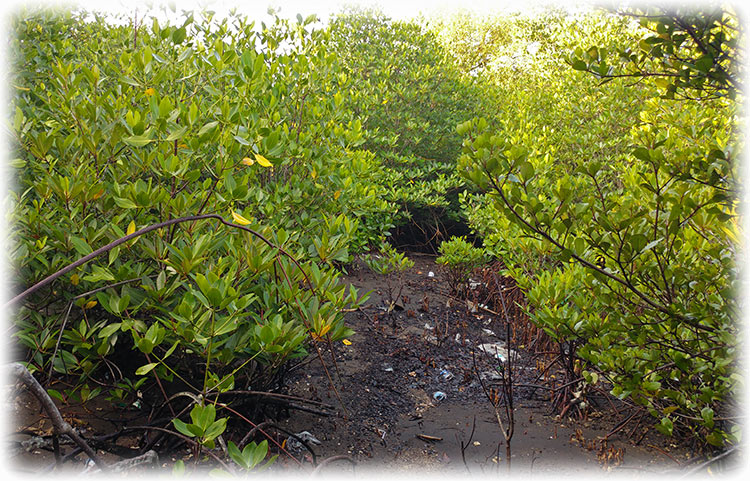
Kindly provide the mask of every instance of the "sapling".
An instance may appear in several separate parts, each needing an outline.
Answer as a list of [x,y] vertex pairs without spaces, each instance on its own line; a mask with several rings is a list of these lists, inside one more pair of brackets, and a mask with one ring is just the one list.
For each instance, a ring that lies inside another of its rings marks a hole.
[[[404,287],[403,280],[403,273],[410,268],[414,266],[414,262],[407,257],[403,253],[397,252],[395,248],[389,244],[384,242],[381,246],[378,254],[370,254],[362,257],[363,262],[375,273],[386,276],[387,312],[390,313],[395,307],[398,300],[401,296]],[[395,286],[390,275],[396,273]]]
[[461,296],[467,294],[469,289],[470,276],[474,270],[482,265],[486,262],[486,255],[484,249],[478,248],[466,241],[465,237],[457,237],[453,236],[449,241],[442,242],[438,249],[441,255],[435,261],[444,267],[448,280],[451,293]]

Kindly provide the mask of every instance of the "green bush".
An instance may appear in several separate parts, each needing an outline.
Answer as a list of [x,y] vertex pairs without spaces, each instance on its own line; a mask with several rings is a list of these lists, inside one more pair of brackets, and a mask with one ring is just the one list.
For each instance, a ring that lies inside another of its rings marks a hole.
[[417,163],[422,159],[451,160],[460,152],[461,139],[453,129],[456,123],[491,110],[485,100],[488,93],[457,67],[425,22],[393,20],[377,10],[352,8],[332,17],[330,46],[340,59],[353,83],[350,93],[346,100],[355,114],[362,120],[366,140],[364,146],[376,153],[392,153],[414,158]]
[[483,249],[475,247],[471,244],[463,237],[452,237],[450,240],[442,242],[439,247],[440,256],[435,261],[444,266],[447,274],[449,286],[452,293],[459,295],[468,295],[470,277],[476,268],[480,267],[486,263],[486,255]]
[[[131,25],[115,25],[96,15],[89,21],[87,12],[26,10],[13,17],[13,150],[19,185],[11,192],[14,247],[12,256],[19,287],[26,287],[129,233],[173,219],[210,214],[210,218],[178,223],[129,240],[26,297],[15,318],[15,334],[31,371],[67,376],[73,381],[60,398],[84,401],[103,393],[116,402],[125,402],[143,382],[179,381],[201,394],[251,385],[256,389],[276,389],[290,360],[351,333],[343,322],[343,309],[358,305],[358,293],[341,285],[336,266],[351,260],[350,248],[361,248],[388,228],[391,208],[378,198],[372,155],[356,149],[362,143],[361,126],[341,105],[349,81],[325,46],[326,32],[310,28],[314,17],[292,21],[274,17],[261,32],[241,16],[216,21],[211,13],[185,13],[177,25],[165,25],[152,18],[134,31]],[[133,366],[114,369],[115,357],[129,351]]]
[[[737,135],[738,103],[715,93],[734,89],[729,85],[703,84],[693,78],[677,87],[659,83],[630,86],[614,82],[596,88],[600,93],[582,97],[579,89],[592,81],[569,71],[558,76],[558,88],[545,92],[543,88],[511,119],[494,124],[478,118],[458,126],[465,139],[458,171],[487,194],[485,198],[463,198],[477,229],[493,236],[494,249],[510,256],[503,261],[527,295],[532,319],[552,337],[574,346],[590,368],[583,376],[590,384],[605,378],[613,386],[612,393],[641,406],[658,419],[662,433],[694,436],[713,446],[739,442],[738,426],[730,412],[743,377],[737,372],[738,330],[736,243],[738,236],[736,155],[743,147]],[[650,47],[661,41],[681,43],[680,49],[701,49],[668,24],[675,19],[653,16],[643,24],[654,30],[657,41],[646,32],[633,61],[655,53]],[[725,27],[702,24],[708,17],[730,27],[737,20],[727,11],[718,16],[686,15],[681,22],[696,22],[696,43],[711,37],[731,54],[734,33],[715,33]],[[593,70],[602,78],[610,73],[606,52],[617,51],[616,47],[585,50],[587,59],[568,58],[575,68]],[[542,251],[549,261],[535,264],[523,249]],[[568,113],[598,114],[583,130],[575,124],[584,120]],[[676,89],[690,98],[703,100],[670,101]],[[551,115],[563,123],[539,122]],[[665,78],[673,74],[666,63]],[[483,220],[501,221],[481,226]]]

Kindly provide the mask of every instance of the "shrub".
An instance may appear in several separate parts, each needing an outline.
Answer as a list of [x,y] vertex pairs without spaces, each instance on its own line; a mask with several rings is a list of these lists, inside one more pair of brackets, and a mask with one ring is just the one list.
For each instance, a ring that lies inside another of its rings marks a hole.
[[[32,373],[65,376],[73,382],[57,398],[85,401],[102,393],[120,403],[137,391],[178,380],[203,395],[249,385],[258,390],[278,388],[289,361],[318,349],[317,344],[343,338],[352,332],[344,325],[342,310],[357,304],[358,293],[341,285],[336,265],[351,260],[350,247],[373,237],[372,231],[388,226],[388,207],[379,198],[376,186],[357,183],[372,174],[372,156],[355,149],[361,142],[361,125],[336,102],[348,85],[334,57],[327,54],[324,31],[311,28],[314,17],[293,22],[276,17],[259,33],[244,16],[215,21],[212,14],[185,12],[178,25],[164,25],[155,19],[136,30],[84,12],[29,10],[14,17],[13,128],[18,187],[11,193],[14,249],[11,254],[19,287],[28,287],[95,250],[134,232],[170,220],[210,213],[209,217],[174,224],[128,241],[26,297],[15,318],[15,336]],[[126,353],[130,363],[114,370],[115,358]],[[377,211],[379,221],[367,227],[359,222]]]
[[463,237],[453,237],[449,240],[441,243],[439,247],[440,256],[435,261],[444,266],[448,279],[449,286],[452,293],[461,296],[468,294],[469,288],[470,277],[475,269],[483,265],[486,261],[486,255],[484,249],[475,247],[471,244]]
[[[548,144],[549,130],[535,120],[548,114],[533,107],[500,124],[476,118],[457,127],[466,136],[458,171],[488,194],[487,202],[515,227],[511,230],[486,226],[508,251],[524,245],[502,239],[528,236],[555,259],[543,272],[515,265],[508,267],[527,296],[535,322],[553,337],[574,347],[590,368],[582,374],[588,384],[603,378],[612,383],[612,393],[639,405],[657,419],[660,432],[695,437],[710,446],[739,442],[739,427],[730,411],[743,378],[737,370],[738,330],[736,243],[738,238],[737,157],[743,142],[737,137],[738,109],[735,73],[736,17],[730,11],[678,16],[655,13],[643,17],[643,38],[636,55],[628,44],[577,50],[569,60],[574,69],[592,71],[600,77],[655,77],[654,85],[626,88],[645,99],[619,110],[611,107],[618,97],[603,97],[604,102],[583,103],[577,94],[573,107],[564,95],[550,99],[559,105],[554,111],[600,112],[599,117],[613,126],[596,136],[567,122],[557,134],[564,145]],[[623,73],[612,73],[607,52],[620,52],[619,61],[629,66]],[[559,84],[566,90],[578,86],[577,74],[561,75]],[[669,51],[688,58],[700,58],[701,68],[677,62]],[[601,93],[623,91],[623,85],[612,82],[600,87]],[[641,109],[636,115],[625,115],[634,104]],[[722,75],[704,65],[717,66]],[[572,146],[580,155],[569,156]],[[684,27],[695,35],[684,36]]]
[[[407,270],[414,266],[414,262],[408,258],[405,254],[398,251],[388,243],[383,242],[381,246],[378,254],[369,254],[362,257],[363,262],[375,273],[386,276],[387,312],[391,312],[400,298],[403,287],[403,273]],[[392,274],[396,274],[395,284],[391,277]],[[398,287],[398,291],[394,290]]]

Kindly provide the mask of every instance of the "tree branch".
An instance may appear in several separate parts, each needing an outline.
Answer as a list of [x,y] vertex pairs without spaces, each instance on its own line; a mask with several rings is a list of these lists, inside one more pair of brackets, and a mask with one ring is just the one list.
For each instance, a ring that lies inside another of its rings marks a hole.
[[10,368],[13,376],[23,383],[29,390],[39,401],[49,417],[54,429],[57,434],[62,434],[66,435],[71,439],[85,452],[101,471],[108,472],[109,468],[103,463],[96,453],[62,416],[60,412],[46,391],[33,376],[24,365],[17,363],[11,363]]

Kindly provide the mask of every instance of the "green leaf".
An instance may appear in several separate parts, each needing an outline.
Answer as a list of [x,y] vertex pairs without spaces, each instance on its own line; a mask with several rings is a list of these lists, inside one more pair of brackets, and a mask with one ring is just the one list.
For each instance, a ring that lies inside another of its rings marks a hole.
[[92,273],[82,278],[90,282],[111,281],[115,281],[115,276],[106,268],[96,265],[92,265]]
[[703,418],[704,424],[708,429],[713,429],[714,425],[714,410],[709,407],[704,407],[701,411],[701,417]]
[[123,141],[127,144],[136,147],[142,147],[152,142],[153,140],[145,136],[141,135],[134,135],[124,138]]
[[114,197],[114,200],[117,205],[122,208],[128,209],[132,209],[137,208],[137,205],[131,200],[127,198],[118,197]]
[[251,145],[250,144],[250,142],[244,138],[238,135],[234,135],[233,138],[242,145],[245,146]]
[[179,56],[178,59],[178,63],[181,63],[189,59],[193,54],[193,50],[192,48],[188,48],[184,50],[183,50]]
[[261,340],[264,345],[271,345],[275,338],[274,332],[272,328],[268,325],[264,325],[260,330],[259,336]]
[[240,466],[245,469],[249,469],[249,465],[248,465],[239,449],[233,441],[229,441],[227,444],[227,452],[230,457],[234,462]]
[[667,436],[671,436],[673,431],[673,423],[667,416],[661,419],[660,423],[656,426],[659,431]]
[[534,175],[535,171],[534,167],[529,161],[525,161],[520,164],[519,171],[522,177],[526,180],[530,179]]
[[219,122],[217,121],[207,122],[199,131],[197,136],[201,137],[210,132],[218,126]]
[[214,439],[220,435],[225,431],[228,418],[221,418],[211,424],[209,428],[205,432],[204,437],[206,440],[210,440]]
[[47,389],[47,392],[50,396],[51,397],[56,399],[62,402],[65,402],[64,399],[63,395],[58,391],[54,389]]
[[73,245],[75,249],[81,256],[85,256],[93,252],[93,250],[85,240],[79,237],[71,236],[70,240]]
[[640,160],[647,161],[645,162],[651,161],[651,155],[649,150],[643,147],[638,147],[633,151],[633,155]]
[[155,368],[159,363],[155,362],[140,366],[135,372],[135,374],[140,376],[145,375]]
[[210,404],[203,406],[195,405],[191,411],[190,415],[192,420],[194,424],[203,428],[203,432],[214,422],[216,413],[214,405]]
[[646,252],[650,250],[655,246],[659,244],[663,239],[663,237],[661,237],[657,239],[650,242],[645,246],[641,252]]
[[180,341],[178,338],[163,356],[162,359],[163,360],[167,359],[175,350],[180,343]]
[[706,441],[713,446],[720,447],[724,446],[724,438],[720,432],[716,431],[715,431],[711,433],[706,437]]
[[170,97],[164,96],[159,104],[159,117],[161,118],[165,117],[169,114],[172,109],[172,104],[169,98]]
[[166,141],[172,142],[181,138],[184,136],[188,129],[188,127],[187,126],[183,126],[171,132],[169,136],[166,139]]
[[587,70],[587,64],[583,61],[579,59],[575,59],[571,64],[572,68],[579,71],[583,71]]
[[113,323],[115,324],[110,324],[101,329],[98,334],[98,337],[103,338],[108,338],[112,335],[119,331],[122,323]]
[[194,437],[197,435],[189,427],[188,425],[179,419],[172,419],[173,424],[177,430],[177,431],[186,436],[190,437]]
[[186,36],[186,28],[182,27],[177,29],[172,33],[172,40],[174,44],[180,44],[185,40]]
[[179,459],[174,464],[172,471],[172,475],[176,477],[180,477],[184,476],[185,472],[185,465],[183,460]]

